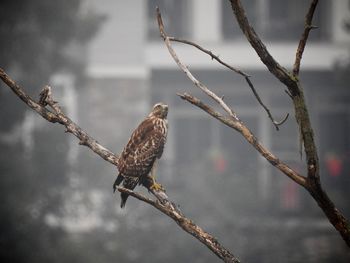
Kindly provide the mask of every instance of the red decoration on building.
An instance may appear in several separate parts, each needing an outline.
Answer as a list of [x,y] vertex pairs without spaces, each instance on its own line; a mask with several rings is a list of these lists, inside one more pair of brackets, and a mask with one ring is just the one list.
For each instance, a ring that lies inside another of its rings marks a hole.
[[343,165],[342,161],[337,155],[333,154],[326,156],[326,160],[325,161],[327,170],[330,176],[335,177],[336,177],[340,176],[343,170]]

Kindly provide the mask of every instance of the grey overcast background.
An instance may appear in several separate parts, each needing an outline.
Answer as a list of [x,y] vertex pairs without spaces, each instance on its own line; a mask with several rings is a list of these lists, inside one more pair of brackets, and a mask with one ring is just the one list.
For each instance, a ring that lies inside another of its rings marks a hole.
[[[187,216],[216,237],[243,262],[350,262],[350,252],[311,197],[302,189],[260,157],[240,135],[179,98],[175,93],[188,91],[212,105],[211,101],[198,91],[177,67],[159,36],[155,18],[155,6],[160,6],[167,32],[171,35],[191,40],[211,50],[226,62],[243,70],[249,74],[263,100],[277,120],[290,113],[290,118],[277,132],[242,77],[214,62],[208,56],[189,46],[173,44],[181,59],[200,80],[219,95],[225,95],[225,99],[267,148],[292,167],[304,174],[304,159],[300,160],[298,137],[291,101],[284,91],[285,87],[270,74],[239,30],[228,1],[220,0],[130,0],[70,0],[58,1],[36,0],[0,0],[0,66],[35,99],[45,84],[51,84],[55,98],[70,117],[104,146],[117,153],[121,152],[132,131],[148,113],[155,102],[162,101],[169,105],[169,136],[157,175],[172,200],[176,202]],[[46,122],[22,103],[4,84],[0,82],[0,229],[0,258],[2,262],[212,262],[221,262],[212,252],[177,226],[173,221],[145,203],[129,198],[125,209],[119,209],[120,197],[112,194],[112,185],[117,173],[116,168],[78,143],[77,139],[65,133],[62,127]],[[318,29],[312,31],[302,60],[301,77],[311,115],[320,157],[322,183],[337,207],[349,218],[350,214],[350,97],[349,84],[350,4],[347,0],[320,0],[313,20]],[[243,0],[247,15],[273,56],[286,68],[292,68],[298,40],[302,31],[309,0]],[[139,186],[138,191],[149,194]]]

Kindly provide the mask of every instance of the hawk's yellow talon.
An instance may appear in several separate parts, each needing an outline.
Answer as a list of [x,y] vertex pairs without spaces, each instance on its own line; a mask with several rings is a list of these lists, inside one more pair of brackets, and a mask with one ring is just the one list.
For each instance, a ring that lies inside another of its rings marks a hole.
[[151,190],[160,191],[164,191],[164,189],[162,185],[156,182],[155,178],[156,177],[152,175],[150,176],[152,180],[153,181],[151,186],[150,188]]
[[154,181],[151,187],[149,188],[156,191],[159,191],[164,190],[163,186],[161,184],[157,183]]

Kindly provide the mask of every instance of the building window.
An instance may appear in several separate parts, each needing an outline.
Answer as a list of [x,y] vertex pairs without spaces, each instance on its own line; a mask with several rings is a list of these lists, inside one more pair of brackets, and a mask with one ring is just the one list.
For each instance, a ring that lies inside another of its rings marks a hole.
[[[310,2],[302,0],[288,0],[284,1],[276,0],[248,0],[243,2],[246,13],[251,24],[260,36],[268,40],[281,41],[296,41],[299,39],[304,27],[305,14],[307,13]],[[232,9],[228,1],[223,1],[222,6],[222,30],[224,38],[230,40],[243,38],[243,34],[240,29],[232,11]],[[328,1],[323,1],[319,3],[313,18],[313,24],[319,26],[319,29],[312,32],[310,36],[310,40],[324,40],[328,38],[327,14],[326,11],[329,4]]]
[[160,40],[160,36],[158,26],[156,19],[156,14],[155,9],[157,5],[160,9],[167,33],[170,35],[178,37],[184,37],[188,36],[188,30],[189,26],[187,16],[188,18],[188,1],[182,0],[147,0],[148,30],[148,39],[152,41],[156,40]]
[[208,153],[210,146],[210,137],[211,132],[210,121],[204,118],[189,118],[185,116],[179,116],[174,124],[175,130],[174,132],[176,144],[175,146],[176,160],[178,167],[192,166],[204,159],[208,158]]

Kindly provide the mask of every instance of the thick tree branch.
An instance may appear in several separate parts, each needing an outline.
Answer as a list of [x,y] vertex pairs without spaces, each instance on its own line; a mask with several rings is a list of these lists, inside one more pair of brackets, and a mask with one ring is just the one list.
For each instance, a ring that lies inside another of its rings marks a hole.
[[298,77],[300,68],[300,65],[302,57],[310,31],[315,28],[318,28],[316,27],[311,25],[313,17],[313,16],[318,3],[318,0],[313,0],[306,15],[305,19],[305,23],[304,30],[300,39],[296,54],[295,62],[293,68],[293,73],[294,77]]
[[216,238],[211,235],[198,226],[191,220],[185,217],[178,208],[174,204],[170,203],[165,204],[150,199],[140,194],[124,188],[120,187],[119,186],[118,191],[126,193],[136,198],[149,204],[157,209],[174,220],[182,229],[193,236],[206,246],[221,259],[225,262],[239,263],[240,261],[218,242]]
[[240,0],[230,0],[232,7],[234,13],[238,23],[242,31],[245,35],[247,39],[257,53],[261,60],[272,74],[288,87],[290,93],[294,96],[299,92],[295,79],[291,76],[290,72],[279,64],[272,56],[269,52],[266,47],[250,24],[246,15],[244,9]]
[[[38,103],[25,93],[22,88],[18,85],[0,68],[0,77],[22,101],[44,118],[50,122],[55,123],[60,123],[66,127],[66,132],[72,133],[74,135],[79,139],[79,144],[87,146],[97,154],[107,161],[117,166],[118,160],[118,156],[113,153],[101,145],[84,131],[68,117],[63,112],[57,102],[53,100],[51,87],[45,86],[41,92]],[[153,183],[153,178],[147,177],[143,184],[157,199],[159,201],[155,201],[144,196],[127,189],[121,187],[117,188],[120,192],[124,192],[136,198],[153,206],[164,214],[171,218],[185,231],[193,236],[206,246],[220,258],[225,262],[238,263],[240,261],[218,242],[216,238],[206,232],[189,219],[182,214],[177,205],[170,201],[164,190],[155,190],[150,187]],[[52,112],[45,107],[50,105]]]
[[[271,73],[283,83],[285,84],[292,99],[294,104],[296,120],[298,124],[300,132],[300,136],[304,145],[308,167],[308,176],[317,179],[319,177],[317,152],[310,120],[304,97],[303,90],[297,77],[284,68],[280,66],[276,60],[270,54],[263,43],[250,24],[245,13],[245,11],[240,0],[230,0],[234,14],[241,29],[252,46],[255,50],[262,61]],[[317,1],[313,1],[307,15],[306,21],[311,21],[314,9],[316,7]],[[306,36],[304,41],[300,41],[306,43]],[[303,48],[300,51],[302,52]]]
[[298,77],[301,59],[310,30],[313,28],[311,24],[313,15],[318,2],[314,0],[311,3],[305,19],[305,27],[301,38],[299,44],[294,65],[293,73],[280,66],[276,60],[270,54],[250,24],[246,16],[245,11],[240,0],[230,0],[233,12],[241,29],[245,35],[247,39],[270,72],[284,84],[288,89],[288,93],[293,101],[295,112],[295,116],[300,132],[300,136],[304,145],[304,149],[306,154],[307,170],[307,181],[306,188],[316,201],[334,227],[338,230],[348,246],[350,246],[350,228],[349,223],[346,219],[336,208],[326,193],[322,188],[319,175],[319,161],[312,127],[307,107],[305,101],[303,90]]
[[183,99],[198,107],[220,121],[224,124],[236,130],[268,161],[274,166],[294,181],[308,190],[317,203],[321,208],[331,223],[338,231],[348,246],[350,246],[350,230],[348,221],[336,207],[322,188],[320,184],[310,186],[308,179],[298,173],[281,161],[264,147],[256,138],[252,132],[240,121],[233,120],[224,116],[207,105],[198,99],[186,93],[184,94],[177,94]]

